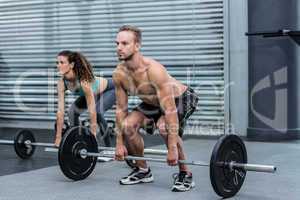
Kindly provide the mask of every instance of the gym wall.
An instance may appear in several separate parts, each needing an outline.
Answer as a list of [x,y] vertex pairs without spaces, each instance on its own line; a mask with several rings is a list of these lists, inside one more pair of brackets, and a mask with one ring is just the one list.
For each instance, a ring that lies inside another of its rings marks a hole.
[[[122,24],[131,24],[139,26],[143,31],[143,43],[142,52],[147,56],[151,56],[165,65],[170,73],[184,83],[193,87],[200,96],[197,112],[189,119],[189,127],[192,134],[205,135],[223,134],[228,114],[225,108],[228,103],[224,94],[224,88],[228,64],[228,54],[224,52],[226,48],[224,21],[227,3],[222,0],[165,0],[159,1],[147,0],[143,1],[127,0],[109,0],[83,1],[77,0],[45,1],[39,0],[17,1],[1,1],[0,8],[0,95],[0,117],[1,127],[40,128],[53,129],[57,104],[56,83],[58,78],[55,64],[56,54],[60,51],[66,49],[81,51],[89,58],[95,69],[95,73],[100,76],[110,77],[117,63],[114,41],[117,30]],[[68,105],[76,98],[68,93],[66,100]],[[138,98],[130,98],[130,107],[139,102]],[[106,117],[114,119],[114,111],[108,111]]]

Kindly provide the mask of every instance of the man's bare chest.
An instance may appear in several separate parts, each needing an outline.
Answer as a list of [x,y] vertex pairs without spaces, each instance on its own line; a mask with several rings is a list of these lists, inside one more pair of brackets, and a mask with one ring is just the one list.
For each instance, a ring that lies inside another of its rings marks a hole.
[[145,95],[156,95],[156,88],[154,83],[150,81],[147,75],[147,73],[142,73],[138,74],[128,74],[127,80],[125,84],[126,89],[130,95],[144,96]]

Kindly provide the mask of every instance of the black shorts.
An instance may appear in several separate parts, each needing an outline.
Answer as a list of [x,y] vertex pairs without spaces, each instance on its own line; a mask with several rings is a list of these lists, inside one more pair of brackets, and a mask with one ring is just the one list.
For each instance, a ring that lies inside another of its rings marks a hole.
[[[175,101],[177,110],[177,114],[179,122],[179,136],[182,137],[184,128],[187,120],[195,110],[199,99],[197,95],[192,88],[188,87],[188,89],[180,96],[175,98]],[[151,105],[144,102],[142,102],[132,110],[134,111],[138,111],[144,114],[147,118],[151,119],[156,123],[163,114],[164,116],[164,112],[162,108],[157,106]]]

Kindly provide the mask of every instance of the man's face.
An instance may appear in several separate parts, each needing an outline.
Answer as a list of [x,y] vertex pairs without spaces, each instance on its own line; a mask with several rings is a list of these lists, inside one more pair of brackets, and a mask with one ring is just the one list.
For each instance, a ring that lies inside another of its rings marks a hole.
[[130,60],[135,53],[139,51],[140,44],[135,41],[135,34],[130,31],[123,31],[119,32],[116,38],[116,48],[118,57],[120,61],[126,61]]

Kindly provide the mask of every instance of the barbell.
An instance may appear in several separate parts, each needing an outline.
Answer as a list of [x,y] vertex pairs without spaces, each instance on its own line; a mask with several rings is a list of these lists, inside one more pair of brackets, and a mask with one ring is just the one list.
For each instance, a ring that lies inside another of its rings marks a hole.
[[[243,184],[246,176],[246,171],[254,171],[259,172],[274,173],[276,170],[276,166],[252,164],[247,163],[247,154],[244,142],[237,135],[224,135],[219,139],[214,147],[211,157],[210,163],[199,161],[179,160],[178,163],[190,165],[210,167],[210,178],[211,184],[215,192],[220,196],[226,198],[234,196],[239,191]],[[95,167],[98,157],[103,155],[98,152],[98,147],[97,142],[94,136],[93,137],[86,127],[77,126],[79,127],[73,127],[67,131],[63,138],[58,151],[58,160],[60,168],[66,177],[75,181],[85,179],[91,174]],[[126,156],[124,160],[142,160],[154,162],[166,163],[166,159],[164,158],[141,157],[135,156]],[[52,151],[48,148],[46,151]],[[106,155],[110,157],[114,155]]]
[[[33,133],[29,130],[23,129],[25,130],[21,130],[15,135],[14,140],[5,140],[1,139],[0,141],[0,145],[13,145],[14,147],[15,153],[22,159],[28,159],[33,156],[33,155],[35,151],[36,147],[41,147],[56,148],[55,144],[53,143],[48,143],[36,142],[36,140]],[[145,149],[145,154],[160,155],[167,155],[167,150],[150,149]],[[115,147],[105,147],[99,146],[98,149],[100,151],[115,151]],[[134,163],[126,163],[132,168]],[[100,161],[105,161],[105,159],[100,159]],[[62,130],[65,131],[66,129]]]
[[[29,159],[34,153],[37,146],[42,147],[50,147],[54,148],[56,146],[52,143],[46,143],[36,142],[36,140],[33,133],[29,130],[23,129],[25,130],[21,130],[15,135],[14,140],[0,140],[0,145],[13,145],[14,147],[15,153],[22,159]],[[68,123],[65,121],[63,125],[62,133],[64,134],[65,132],[69,127]],[[55,124],[55,133],[56,131],[56,122]]]
[[46,143],[40,143],[36,142],[35,138],[33,134],[30,130],[21,130],[15,135],[14,140],[0,140],[0,145],[13,145],[14,147],[15,152],[19,157],[23,159],[27,159],[31,157],[34,153],[36,148],[36,146],[49,147],[54,147],[54,144]]
[[[155,123],[152,119],[145,124],[138,130],[140,134],[147,134],[151,135],[154,134],[155,128]],[[167,155],[167,150],[149,149],[144,149],[144,153],[146,154],[159,155]],[[108,127],[112,130],[108,131],[113,134],[115,127],[115,121],[111,120],[107,120],[107,124],[108,123],[112,125]],[[127,165],[132,168],[132,169],[136,167],[136,161],[134,160],[125,160]],[[83,119],[81,125],[89,128],[89,122],[86,118],[84,121]],[[108,148],[101,149],[104,150],[111,151],[115,151],[115,148],[111,147],[106,147]],[[100,129],[100,135],[106,135],[106,133],[102,132],[104,130]],[[55,151],[56,153],[56,150],[52,149],[47,149],[50,151]],[[100,148],[102,148],[101,146]]]

